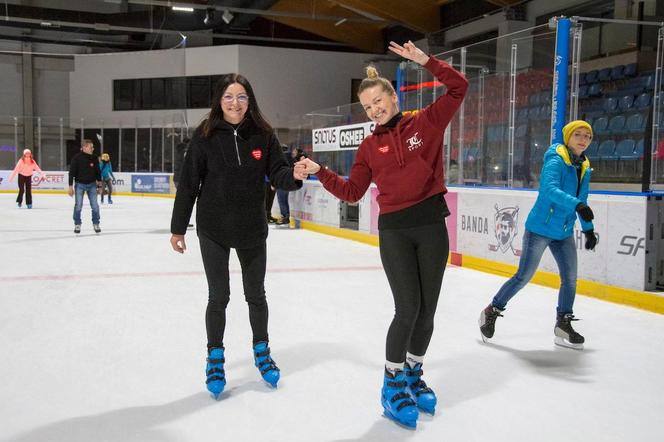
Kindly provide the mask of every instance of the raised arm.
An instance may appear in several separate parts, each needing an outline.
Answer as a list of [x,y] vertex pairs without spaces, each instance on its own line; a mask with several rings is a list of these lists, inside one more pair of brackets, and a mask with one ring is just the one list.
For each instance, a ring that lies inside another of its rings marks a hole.
[[444,130],[461,104],[468,88],[468,82],[463,75],[447,63],[425,54],[410,41],[401,46],[391,41],[389,49],[393,52],[422,66],[430,72],[435,78],[446,86],[447,90],[445,94],[441,96],[433,103],[424,109],[421,114],[433,127]]

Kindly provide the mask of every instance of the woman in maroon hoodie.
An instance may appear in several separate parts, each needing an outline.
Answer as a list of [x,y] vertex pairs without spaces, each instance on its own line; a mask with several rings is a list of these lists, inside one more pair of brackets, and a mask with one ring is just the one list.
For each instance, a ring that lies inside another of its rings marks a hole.
[[363,196],[372,181],[376,183],[379,193],[377,199],[380,209],[378,223],[381,259],[394,297],[395,313],[387,335],[385,371],[382,398],[385,415],[404,425],[415,428],[418,416],[418,408],[431,414],[435,413],[436,395],[422,380],[422,364],[433,330],[434,316],[449,252],[449,245],[445,219],[450,213],[443,197],[447,190],[444,184],[442,143],[444,131],[463,100],[468,86],[467,80],[447,63],[428,56],[409,41],[402,46],[391,41],[391,51],[424,67],[447,87],[447,92],[416,115],[403,116],[399,109],[398,97],[390,82],[379,76],[374,67],[367,68],[367,76],[359,86],[358,97],[369,118],[376,123],[376,129],[360,145],[347,180],[307,158],[298,163],[306,166],[306,173],[316,174],[324,188],[340,199],[355,202]]

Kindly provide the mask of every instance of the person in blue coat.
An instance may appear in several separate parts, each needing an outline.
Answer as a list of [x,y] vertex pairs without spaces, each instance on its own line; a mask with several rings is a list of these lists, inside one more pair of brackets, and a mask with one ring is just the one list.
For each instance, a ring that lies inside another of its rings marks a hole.
[[113,185],[112,183],[115,178],[112,169],[112,165],[110,159],[110,155],[107,153],[103,153],[100,158],[99,167],[102,180],[101,191],[101,204],[105,203],[104,202],[104,195],[107,188],[108,190],[108,204],[113,204],[112,197]]
[[577,216],[586,239],[585,248],[593,251],[597,243],[592,222],[594,215],[587,201],[591,174],[590,163],[584,152],[592,142],[592,127],[586,121],[576,120],[563,127],[564,144],[553,144],[545,152],[538,197],[527,218],[522,251],[517,272],[502,286],[489,305],[480,314],[479,322],[482,338],[485,343],[494,336],[496,318],[501,317],[510,299],[530,281],[535,273],[545,249],[549,248],[558,266],[561,282],[558,298],[557,317],[554,333],[556,345],[577,349],[583,349],[584,337],[574,330],[571,324],[574,320],[573,307],[576,291],[577,269],[577,253],[573,233]]

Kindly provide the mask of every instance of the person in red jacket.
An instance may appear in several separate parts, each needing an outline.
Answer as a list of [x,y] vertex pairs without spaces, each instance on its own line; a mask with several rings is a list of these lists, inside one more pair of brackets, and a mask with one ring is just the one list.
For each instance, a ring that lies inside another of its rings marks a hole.
[[337,198],[351,202],[359,201],[373,180],[379,192],[377,199],[380,209],[378,223],[381,260],[394,297],[395,314],[387,334],[386,358],[382,399],[385,415],[404,425],[415,428],[419,414],[418,408],[431,414],[435,412],[436,396],[422,379],[422,363],[432,335],[436,308],[449,251],[449,244],[445,218],[450,214],[444,198],[446,191],[443,170],[443,136],[445,129],[462,102],[468,87],[467,79],[448,64],[427,55],[410,41],[401,46],[391,41],[389,50],[424,67],[447,87],[447,92],[429,106],[414,115],[403,116],[399,109],[398,97],[389,80],[379,77],[374,67],[367,68],[367,76],[359,86],[358,97],[368,116],[376,125],[375,131],[360,144],[348,180],[309,159],[299,161],[308,174],[316,174],[322,185]]
[[32,176],[35,171],[45,177],[45,175],[39,167],[33,158],[30,149],[24,149],[22,157],[17,163],[14,170],[9,178],[9,182],[12,182],[14,177],[18,174],[18,182],[19,192],[16,201],[19,208],[21,208],[24,194],[25,192],[26,204],[28,209],[32,209],[32,195],[31,191],[32,183]]

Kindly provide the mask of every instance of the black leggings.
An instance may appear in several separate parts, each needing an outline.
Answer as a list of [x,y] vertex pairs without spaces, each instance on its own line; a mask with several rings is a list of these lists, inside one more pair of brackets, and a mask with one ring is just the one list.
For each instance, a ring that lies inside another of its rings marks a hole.
[[426,352],[433,332],[434,318],[448,256],[449,252],[449,242],[446,224],[442,223],[412,228],[380,230],[379,235],[381,260],[393,294],[395,306],[395,314],[387,334],[386,345],[386,361],[398,363],[405,361],[407,351],[414,355],[423,356]]
[[18,174],[18,182],[19,192],[16,201],[17,203],[22,204],[23,200],[23,196],[25,192],[26,204],[31,205],[32,203],[32,199],[31,186],[32,176],[28,177]]
[[[230,248],[220,244],[199,231],[199,238],[203,262],[209,289],[209,295],[206,313],[206,325],[208,344],[208,348],[223,347],[223,340],[226,322],[226,309],[230,296],[230,287],[229,264]],[[242,276],[245,298],[249,308],[249,317],[253,335],[253,343],[268,341],[268,307],[265,295],[264,282],[266,271],[266,244],[264,242],[258,246],[250,249],[235,249],[242,268]]]

